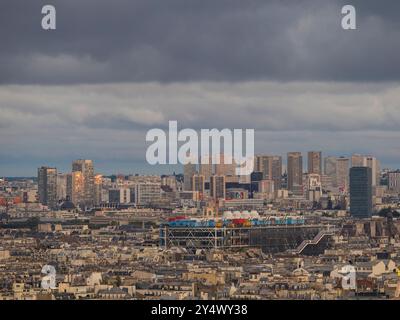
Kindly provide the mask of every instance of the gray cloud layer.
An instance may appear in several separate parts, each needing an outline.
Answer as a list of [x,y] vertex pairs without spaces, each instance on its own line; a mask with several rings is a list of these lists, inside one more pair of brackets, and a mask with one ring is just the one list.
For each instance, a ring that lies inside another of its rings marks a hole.
[[[165,128],[169,120],[177,120],[179,128],[256,128],[256,152],[285,154],[289,150],[305,151],[315,149],[322,149],[325,155],[339,155],[343,153],[349,155],[353,152],[375,154],[386,164],[396,165],[400,155],[398,144],[400,85],[396,83],[374,84],[370,83],[356,84],[349,83],[259,82],[232,83],[222,82],[198,82],[189,84],[175,83],[167,85],[156,83],[132,84],[109,84],[58,86],[23,86],[17,85],[0,87],[1,114],[0,125],[0,166],[3,170],[10,169],[9,164],[14,163],[18,166],[25,161],[35,168],[44,162],[58,164],[79,157],[92,158],[101,163],[99,169],[109,173],[115,170],[131,171],[144,168],[146,146],[145,137],[147,129],[156,127]],[[157,171],[167,168],[151,168]]]
[[71,83],[128,82],[159,81],[164,82],[204,80],[217,81],[270,80],[314,80],[361,81],[400,80],[400,32],[398,15],[400,4],[399,0],[356,0],[350,1],[357,9],[358,30],[354,31],[341,30],[341,7],[348,1],[334,0],[217,0],[134,0],[84,0],[51,0],[57,10],[57,31],[43,31],[40,26],[42,1],[2,0],[0,14],[0,83],[39,83],[54,84]]

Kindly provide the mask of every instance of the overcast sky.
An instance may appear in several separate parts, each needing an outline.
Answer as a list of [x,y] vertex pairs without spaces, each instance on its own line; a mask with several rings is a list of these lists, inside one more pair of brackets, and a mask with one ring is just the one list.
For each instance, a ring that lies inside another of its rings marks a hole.
[[[348,1],[322,0],[142,0],[74,0],[52,1],[1,0],[0,5],[0,176],[35,175],[37,166],[52,165],[63,171],[70,170],[70,162],[76,158],[94,159],[97,171],[104,173],[167,172],[173,168],[145,166],[145,135],[148,129],[167,126],[169,120],[178,120],[179,128],[256,128],[256,152],[286,155],[288,151],[322,150],[325,156],[361,153],[376,155],[386,167],[400,168],[400,0],[352,0]],[[53,4],[57,11],[57,29],[52,31],[41,30],[41,9],[44,4]],[[341,28],[341,7],[345,4],[353,4],[357,11],[357,30],[346,31]]]

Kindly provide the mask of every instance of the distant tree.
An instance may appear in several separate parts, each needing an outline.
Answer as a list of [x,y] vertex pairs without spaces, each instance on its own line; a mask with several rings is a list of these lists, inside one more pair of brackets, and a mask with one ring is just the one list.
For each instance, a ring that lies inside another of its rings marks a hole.
[[121,277],[118,275],[116,278],[116,282],[115,283],[116,287],[120,287],[122,283]]
[[38,225],[40,221],[40,218],[36,217],[32,217],[28,219],[26,223],[28,228],[29,228],[33,231],[38,229]]
[[400,217],[400,213],[395,210],[393,210],[390,206],[389,208],[385,208],[381,209],[378,213],[379,216],[387,218],[388,217],[393,217],[397,218]]

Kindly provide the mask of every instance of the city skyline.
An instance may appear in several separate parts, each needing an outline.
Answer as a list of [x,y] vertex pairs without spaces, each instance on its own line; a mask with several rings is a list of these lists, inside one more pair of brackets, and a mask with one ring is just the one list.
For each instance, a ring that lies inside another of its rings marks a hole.
[[55,301],[120,300],[133,301],[136,315],[153,316],[253,316],[255,302],[265,311],[267,301],[378,300],[400,300],[400,0],[342,0],[54,0],[44,3],[38,0],[0,0],[0,300],[51,300]]
[[[375,173],[378,174],[381,169],[387,169],[392,171],[399,170],[399,166],[393,166],[393,167],[382,165],[382,162],[372,154],[367,154],[353,153],[349,155],[338,155],[326,154],[322,151],[317,151],[289,151],[284,154],[262,153],[256,153],[254,156],[255,163],[257,158],[280,158],[281,164],[282,174],[287,173],[288,160],[287,156],[291,153],[300,153],[302,158],[302,172],[303,174],[315,172],[309,172],[309,161],[308,157],[309,153],[313,153],[317,152],[322,155],[320,163],[322,169],[321,174],[326,174],[327,160],[334,159],[332,160],[340,159],[347,160],[350,166],[359,166],[357,162],[352,162],[352,157],[360,157],[366,159],[376,159],[379,163],[379,170]],[[139,170],[123,171],[117,168],[107,171],[102,170],[102,165],[99,166],[95,160],[91,159],[96,165],[96,172],[107,176],[118,175],[160,175],[185,174],[184,165],[171,165],[167,164],[163,165],[151,165],[147,164],[147,170],[141,171]],[[37,168],[42,166],[56,169],[60,172],[71,172],[71,159],[65,159],[65,164],[59,166],[53,162],[47,162],[39,164],[32,175],[0,175],[0,177],[18,178],[31,177],[35,177],[37,172]],[[202,167],[201,163],[193,166],[198,173],[201,173]],[[203,167],[210,165],[213,171],[217,170],[218,166],[217,164],[205,165],[203,163]],[[255,172],[260,171],[256,168],[260,165],[256,163],[253,170]],[[360,166],[367,166],[366,162]],[[83,160],[83,157],[78,158]],[[262,172],[265,169],[261,169]]]

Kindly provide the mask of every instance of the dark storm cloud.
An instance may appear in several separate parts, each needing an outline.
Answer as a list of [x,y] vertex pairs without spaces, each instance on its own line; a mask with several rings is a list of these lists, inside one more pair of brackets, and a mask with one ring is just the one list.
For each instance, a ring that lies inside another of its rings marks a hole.
[[[340,25],[341,18],[340,9],[348,1],[320,0],[258,0],[139,0],[84,0],[43,1],[2,0],[0,6],[0,83],[39,83],[44,84],[159,81],[163,82],[186,81],[308,80],[365,81],[400,80],[400,25],[398,17],[400,10],[400,1],[353,0],[348,2],[356,7],[358,27],[357,31],[343,31]],[[55,5],[57,12],[57,31],[43,31],[40,26],[42,5],[49,3]]]

